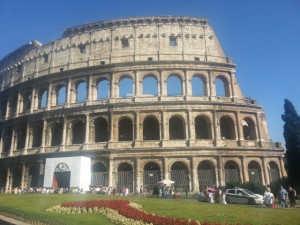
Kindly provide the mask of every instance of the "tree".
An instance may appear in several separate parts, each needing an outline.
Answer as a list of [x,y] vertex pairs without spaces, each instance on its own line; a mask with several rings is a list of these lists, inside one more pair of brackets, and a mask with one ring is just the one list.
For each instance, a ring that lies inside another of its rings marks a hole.
[[284,127],[284,132],[283,134],[285,139],[286,145],[286,168],[287,170],[289,183],[294,186],[300,187],[300,118],[295,109],[293,105],[289,100],[285,99],[284,102],[284,113],[282,116],[282,120],[285,122]]

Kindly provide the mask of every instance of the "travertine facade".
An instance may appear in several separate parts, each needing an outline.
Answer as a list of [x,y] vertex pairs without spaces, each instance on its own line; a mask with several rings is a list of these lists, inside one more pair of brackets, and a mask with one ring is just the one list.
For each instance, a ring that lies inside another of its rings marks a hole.
[[151,189],[154,184],[161,179],[173,179],[177,189],[195,191],[200,187],[208,185],[224,185],[228,180],[252,181],[267,184],[286,175],[283,163],[283,150],[279,143],[270,142],[265,115],[261,107],[253,100],[243,96],[235,76],[235,66],[230,58],[226,57],[211,26],[206,19],[167,16],[169,17],[155,17],[133,18],[86,24],[65,30],[62,38],[44,45],[36,41],[32,41],[6,56],[0,62],[0,79],[1,83],[0,102],[1,111],[0,132],[1,136],[0,149],[0,186],[8,192],[15,187],[25,188],[43,185],[43,177],[46,158],[55,158],[73,156],[86,156],[91,158],[91,184],[118,187],[125,185],[132,190],[144,186]]

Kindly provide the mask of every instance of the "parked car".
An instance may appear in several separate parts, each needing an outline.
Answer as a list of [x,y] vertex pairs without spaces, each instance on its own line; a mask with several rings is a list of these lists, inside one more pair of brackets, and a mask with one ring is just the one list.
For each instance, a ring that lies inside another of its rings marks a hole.
[[243,204],[248,204],[252,205],[259,204],[263,204],[263,196],[259,194],[256,194],[249,190],[242,188],[240,188],[236,187],[238,188],[228,189],[226,190],[225,195],[225,199],[227,203],[232,204],[230,203]]

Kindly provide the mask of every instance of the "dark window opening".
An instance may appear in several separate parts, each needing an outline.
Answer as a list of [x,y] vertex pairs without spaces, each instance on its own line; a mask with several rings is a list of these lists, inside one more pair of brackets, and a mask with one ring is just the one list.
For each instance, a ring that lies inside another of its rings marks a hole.
[[153,58],[152,57],[148,57],[148,61],[153,61]]
[[201,117],[197,117],[195,120],[195,127],[196,139],[210,139],[211,137],[210,127],[210,123],[207,121],[208,119]]
[[74,123],[73,122],[72,131],[73,136],[72,139],[72,144],[83,144],[85,139],[85,127],[83,122],[82,121],[78,121]]
[[57,146],[62,144],[62,140],[63,128],[63,124],[59,123],[57,124],[55,124],[52,128],[52,135],[51,146]]
[[132,141],[133,139],[133,127],[131,119],[128,118],[124,118],[120,120],[119,125],[119,141]]
[[108,124],[106,120],[102,118],[98,118],[100,119],[95,120],[94,124],[95,130],[95,142],[107,142],[108,140]]
[[48,61],[48,57],[49,59],[48,54],[46,54],[42,57],[44,58],[44,63],[47,63]]
[[25,125],[21,125],[21,127],[20,125],[17,131],[17,149],[23,149],[25,148],[26,132],[26,127]]
[[143,140],[159,140],[160,135],[159,134],[159,125],[158,120],[152,117],[148,117],[150,118],[146,118],[143,123]]
[[233,120],[229,117],[227,116],[223,116],[220,120],[221,135],[221,139],[234,139],[236,138],[235,133],[235,128]]
[[185,139],[185,129],[183,121],[180,118],[176,117],[172,117],[169,122],[169,139],[172,140],[176,140]]
[[193,58],[196,60],[194,61],[200,61],[200,58],[198,57]]
[[105,61],[100,61],[100,64],[103,65],[105,64]]
[[86,53],[86,46],[85,45],[80,45],[79,47],[81,55],[82,54]]
[[33,148],[37,147],[41,147],[42,143],[43,127],[42,123],[34,126],[32,132],[33,130],[33,137],[32,146]]
[[123,38],[122,40],[121,38],[122,48],[129,48],[129,40],[125,38]]
[[177,46],[177,38],[175,37],[170,37],[169,40],[169,45],[172,46]]

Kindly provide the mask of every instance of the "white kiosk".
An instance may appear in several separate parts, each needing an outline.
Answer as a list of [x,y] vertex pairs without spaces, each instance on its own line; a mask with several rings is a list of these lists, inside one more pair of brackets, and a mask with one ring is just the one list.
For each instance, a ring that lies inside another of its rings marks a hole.
[[87,157],[77,156],[79,157],[74,157],[52,158],[47,158],[46,161],[44,179],[44,185],[42,186],[49,188],[49,187],[68,188],[69,190],[73,188],[77,188],[81,189],[85,191],[89,190],[89,186],[91,181],[91,159]]

